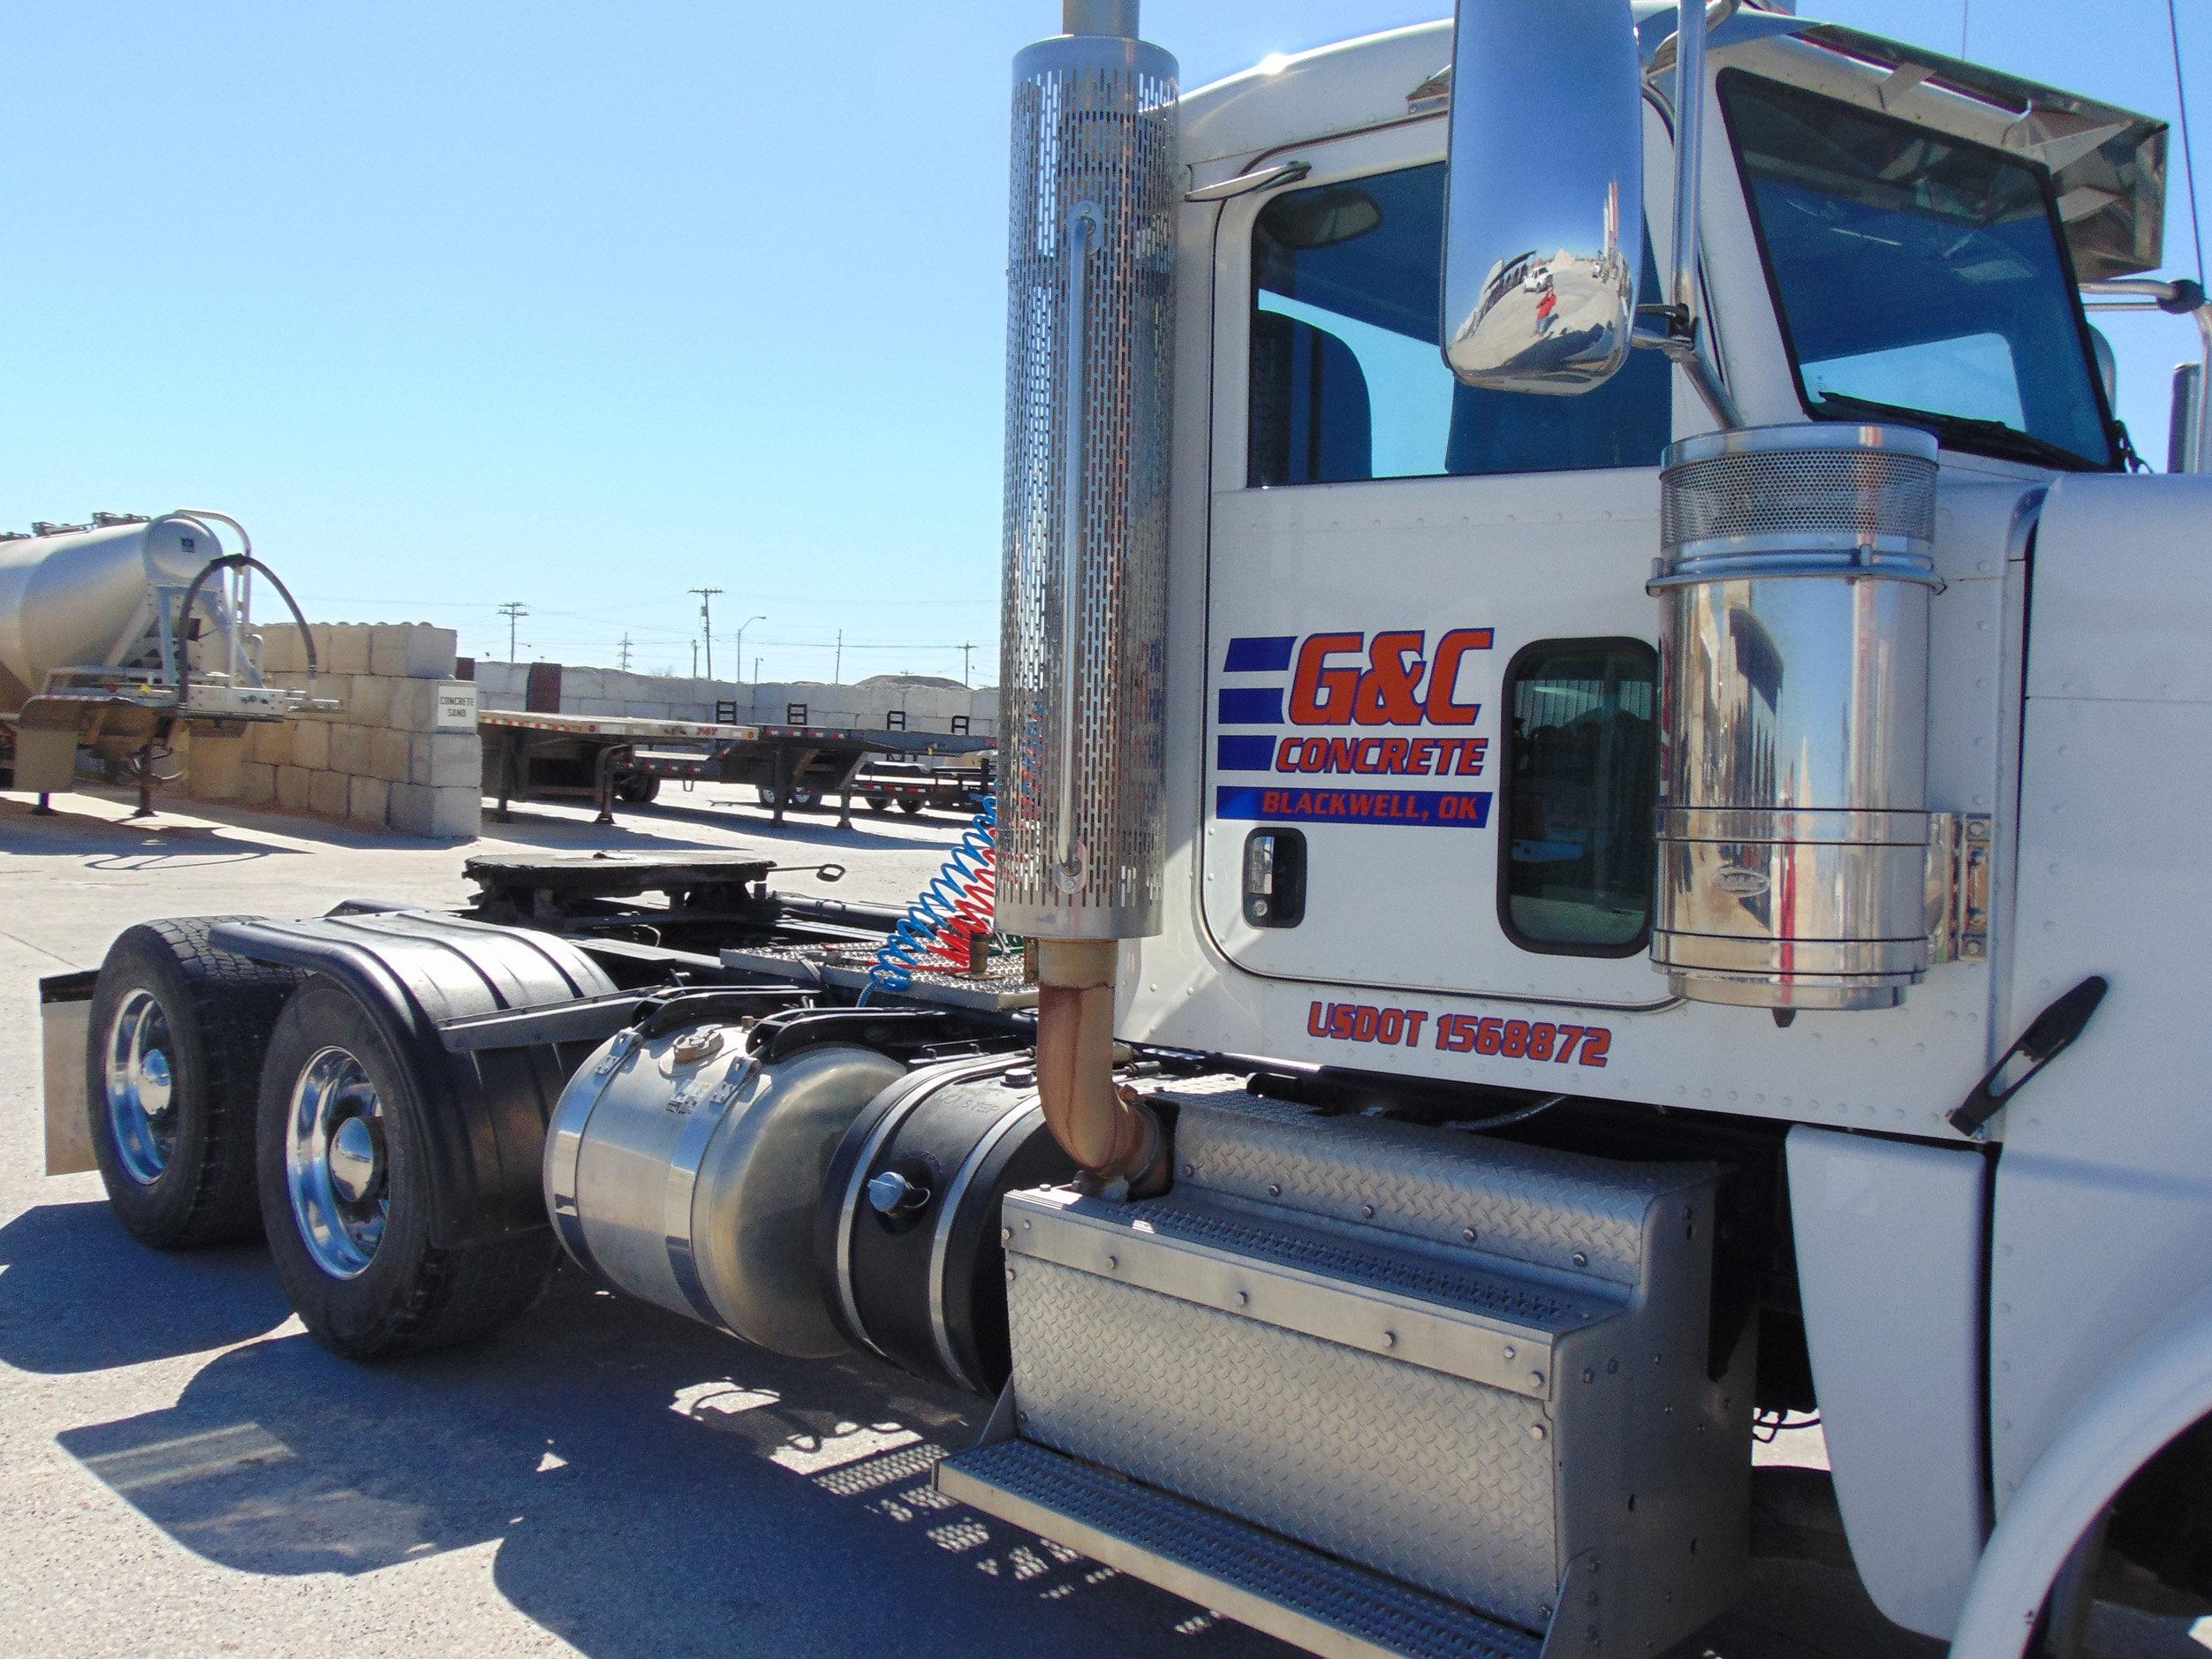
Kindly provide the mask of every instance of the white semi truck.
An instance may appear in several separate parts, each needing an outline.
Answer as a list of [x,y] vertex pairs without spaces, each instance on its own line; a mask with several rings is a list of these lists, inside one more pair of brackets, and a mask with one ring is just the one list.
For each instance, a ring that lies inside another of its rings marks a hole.
[[2087,1601],[2125,1576],[2204,1602],[2212,1466],[2212,1048],[2197,992],[2212,881],[2193,846],[2212,808],[2212,496],[2202,370],[2181,382],[2170,476],[2135,473],[2083,298],[2208,319],[2194,284],[2158,282],[2167,137],[2159,121],[1809,19],[1722,0],[1704,15],[1625,0],[1464,0],[1457,22],[1350,42],[1186,94],[1126,0],[1069,0],[1064,30],[1015,60],[1002,755],[996,834],[902,921],[802,900],[743,859],[484,865],[466,909],[178,921],[124,934],[97,975],[48,982],[49,1129],[97,1160],[124,1224],[163,1246],[266,1229],[280,1277],[314,1333],[364,1361],[481,1334],[530,1304],[563,1253],[606,1282],[786,1354],[866,1353],[997,1398],[981,1441],[939,1466],[944,1493],[1323,1654],[1651,1655],[1724,1610],[1746,1576],[1755,1424],[1818,1410],[1852,1560],[1884,1614],[1973,1659],[2072,1650]]

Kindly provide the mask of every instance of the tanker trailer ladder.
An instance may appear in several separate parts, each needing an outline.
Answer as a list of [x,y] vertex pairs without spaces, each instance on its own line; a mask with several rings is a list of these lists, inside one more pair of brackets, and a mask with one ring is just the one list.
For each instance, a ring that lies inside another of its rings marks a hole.
[[[12,787],[46,796],[73,785],[79,748],[136,770],[140,799],[134,817],[149,815],[158,756],[178,723],[222,726],[280,721],[307,708],[335,708],[336,701],[314,697],[315,651],[305,618],[279,579],[253,554],[250,537],[230,515],[193,508],[158,516],[98,513],[84,525],[37,525],[33,534],[0,535],[0,748],[4,748]],[[302,636],[308,682],[305,690],[273,686],[262,678],[251,617],[253,573],[258,570],[274,587]],[[198,628],[216,644],[218,665],[193,666],[190,648]],[[217,523],[234,532],[241,550],[224,553]]]
[[1133,1203],[1055,1190],[1011,1193],[1004,1210],[1013,1375],[980,1446],[940,1466],[936,1485],[948,1496],[1315,1652],[1476,1655],[1654,1651],[1693,1629],[1735,1598],[1746,1567],[1754,1338],[1709,1352],[1716,1165],[1615,1162],[1446,1130],[1318,1113],[1219,1080],[1159,1087],[1146,1103],[1175,1122],[1173,1193]]

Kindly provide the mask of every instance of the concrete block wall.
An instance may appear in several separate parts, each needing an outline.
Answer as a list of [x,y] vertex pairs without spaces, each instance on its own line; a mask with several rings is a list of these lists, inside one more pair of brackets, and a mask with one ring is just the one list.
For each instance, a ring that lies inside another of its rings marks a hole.
[[[955,717],[966,716],[973,736],[996,735],[997,688],[969,688],[906,677],[885,676],[852,685],[815,682],[764,682],[757,685],[564,665],[561,679],[561,712],[586,716],[711,722],[727,707],[741,723],[783,724],[792,704],[806,704],[807,724],[885,728],[893,711],[903,709],[909,731],[950,733]],[[526,706],[528,665],[479,660],[473,667],[482,708],[520,711]]]
[[[439,731],[436,723],[440,687],[454,684],[456,633],[424,624],[313,625],[319,675],[314,690],[341,704],[334,712],[306,714],[284,723],[254,723],[236,738],[194,731],[183,751],[185,792],[195,799],[277,806],[369,829],[435,838],[473,838],[481,831],[481,744],[475,731]],[[263,669],[272,684],[306,688],[306,652],[295,629],[272,627],[264,633]]]

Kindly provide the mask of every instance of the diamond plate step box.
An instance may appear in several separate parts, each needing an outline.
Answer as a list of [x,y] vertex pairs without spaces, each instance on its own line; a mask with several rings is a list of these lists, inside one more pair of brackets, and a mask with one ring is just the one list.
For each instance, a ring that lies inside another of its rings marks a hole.
[[1011,1440],[977,1449],[939,1465],[937,1484],[943,1493],[1307,1649],[1352,1659],[1418,1654],[1424,1659],[1539,1659],[1538,1639],[1148,1487],[1139,1485],[1033,1443]]
[[1061,1190],[1014,1193],[1006,1201],[1014,1426],[1020,1437],[1532,1634],[1553,1624],[1571,1560],[1605,1587],[1578,1616],[1576,1653],[1648,1654],[1689,1632],[1735,1598],[1744,1567],[1748,1496],[1751,1339],[1740,1340],[1719,1377],[1707,1373],[1716,1168],[1708,1164],[1615,1163],[1445,1130],[1338,1116],[1205,1085],[1153,1097],[1175,1113],[1176,1188],[1163,1199],[1118,1204]]

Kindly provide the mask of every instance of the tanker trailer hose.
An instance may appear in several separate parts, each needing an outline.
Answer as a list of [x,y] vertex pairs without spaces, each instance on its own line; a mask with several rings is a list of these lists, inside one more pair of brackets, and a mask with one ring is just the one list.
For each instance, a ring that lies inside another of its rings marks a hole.
[[180,634],[172,640],[172,657],[178,665],[178,682],[171,706],[182,707],[189,685],[188,639],[180,633],[204,582],[218,570],[244,567],[262,573],[287,605],[303,640],[310,686],[320,672],[311,629],[296,601],[277,575],[250,552],[217,556],[202,567],[190,584],[176,616]]
[[1036,1028],[1036,1074],[1040,1102],[1051,1135],[1087,1175],[1104,1186],[1126,1181],[1131,1197],[1150,1196],[1167,1190],[1170,1173],[1167,1140],[1155,1114],[1113,1077],[1113,1012],[1118,944],[1113,941],[1039,939],[1036,943],[1039,997]]

